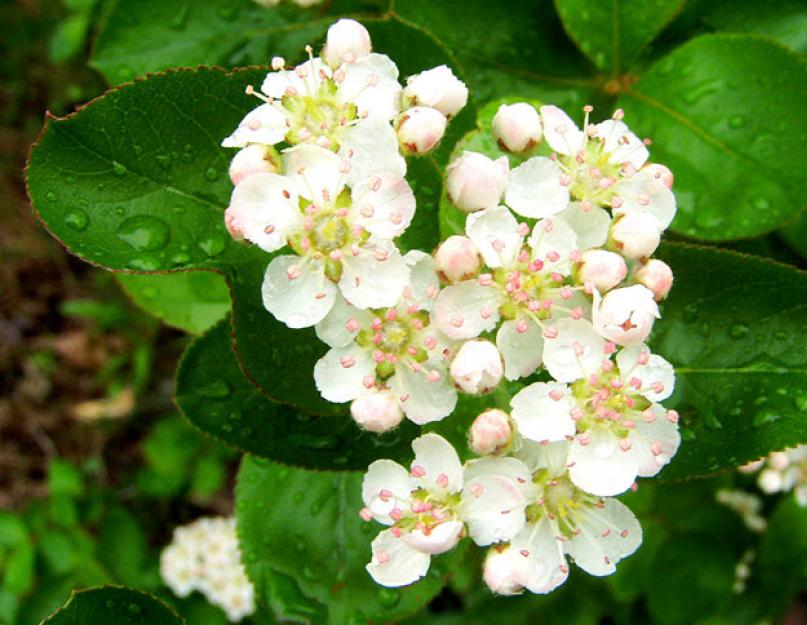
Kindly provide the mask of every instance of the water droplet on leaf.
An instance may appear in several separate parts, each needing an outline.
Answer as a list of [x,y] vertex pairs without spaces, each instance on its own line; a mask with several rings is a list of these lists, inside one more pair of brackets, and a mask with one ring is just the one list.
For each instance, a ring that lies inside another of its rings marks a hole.
[[162,219],[147,215],[138,215],[126,219],[119,227],[117,231],[117,237],[127,243],[135,249],[152,251],[164,248],[170,239],[170,230],[168,226]]
[[64,222],[73,229],[78,231],[82,231],[86,229],[89,223],[89,216],[84,210],[76,210],[70,212],[65,215]]

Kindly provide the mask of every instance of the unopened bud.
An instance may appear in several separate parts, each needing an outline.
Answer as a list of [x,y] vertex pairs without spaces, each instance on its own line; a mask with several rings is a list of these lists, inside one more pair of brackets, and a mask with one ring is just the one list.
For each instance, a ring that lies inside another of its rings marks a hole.
[[229,206],[225,211],[224,218],[225,227],[232,238],[237,241],[242,241],[245,237],[244,233],[237,224],[236,212],[233,206]]
[[447,124],[447,119],[441,112],[433,108],[419,106],[405,110],[398,118],[396,125],[397,132],[400,143],[407,152],[415,154],[422,154],[430,151],[437,145],[444,135]]
[[615,289],[610,291],[599,301],[595,292],[595,304],[592,311],[593,325],[601,336],[620,345],[630,345],[642,343],[650,335],[655,319],[660,317],[659,310],[652,291],[640,284],[628,287]]
[[582,284],[591,283],[601,292],[607,291],[619,284],[627,275],[627,266],[622,256],[616,253],[598,249],[584,251],[581,257],[581,263],[578,269],[578,279]]
[[255,174],[262,173],[277,173],[280,168],[280,158],[276,150],[270,146],[258,144],[252,144],[240,150],[236,153],[231,162],[229,168],[229,175],[233,184],[237,185],[247,178]]
[[459,349],[450,366],[450,375],[455,385],[466,393],[473,394],[482,394],[492,391],[501,381],[503,374],[503,365],[501,355],[498,349],[492,342],[480,339],[465,342]]
[[610,236],[614,247],[622,253],[627,258],[636,259],[650,256],[657,248],[660,242],[660,234],[657,222],[651,215],[642,213],[628,213],[620,217],[611,228]]
[[663,165],[654,163],[650,163],[643,168],[643,171],[651,171],[653,179],[657,180],[663,183],[668,189],[672,189],[674,181],[674,176],[670,169]]
[[492,121],[492,134],[502,148],[511,152],[518,153],[525,152],[538,144],[542,137],[542,126],[539,113],[534,107],[526,103],[521,102],[510,105],[505,104],[501,105]]
[[410,106],[414,105],[430,107],[436,109],[449,118],[457,114],[467,104],[468,94],[468,87],[454,75],[449,67],[442,65],[407,78],[407,85],[403,91],[404,103]]
[[497,206],[507,185],[509,177],[509,164],[506,157],[501,157],[495,161],[480,153],[466,151],[457,159],[450,163],[447,169],[446,187],[449,198],[455,206],[466,212],[471,212]]
[[484,563],[483,579],[492,592],[502,595],[511,595],[520,594],[524,589],[528,575],[527,567],[531,566],[530,562],[513,548],[508,546],[495,546],[490,549]]
[[394,428],[399,425],[403,418],[403,414],[396,398],[390,391],[370,391],[359,396],[351,402],[350,411],[353,418],[363,429],[378,433],[385,432]]
[[513,430],[509,415],[500,409],[489,409],[479,415],[474,421],[470,429],[469,442],[470,447],[477,455],[485,455],[497,453],[507,448],[512,440]]
[[472,240],[467,237],[458,235],[451,235],[438,248],[434,255],[436,268],[441,277],[450,284],[475,277],[481,268],[482,262],[478,249]]
[[361,57],[368,55],[372,48],[370,36],[366,28],[357,21],[350,19],[340,19],[328,29],[326,43],[321,55],[326,63],[334,70],[346,62],[350,63]]
[[655,259],[651,259],[641,267],[636,274],[638,282],[650,289],[654,294],[656,301],[661,301],[668,295],[673,283],[673,273],[670,267],[665,262]]

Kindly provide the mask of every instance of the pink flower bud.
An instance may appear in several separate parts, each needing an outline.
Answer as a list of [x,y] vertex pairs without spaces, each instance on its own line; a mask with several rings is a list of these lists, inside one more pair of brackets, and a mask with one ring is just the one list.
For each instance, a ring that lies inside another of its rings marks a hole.
[[420,106],[405,110],[399,117],[396,123],[396,127],[399,140],[402,146],[407,152],[415,154],[423,154],[433,149],[443,137],[447,124],[447,119],[441,112],[433,108]]
[[452,235],[439,246],[434,255],[436,268],[440,276],[448,282],[452,283],[473,278],[477,275],[481,267],[482,261],[478,249],[471,239],[464,236]]
[[351,402],[350,411],[355,421],[364,429],[378,433],[387,431],[396,427],[403,420],[403,414],[395,397],[390,391],[370,391],[359,396]]
[[642,343],[649,335],[655,319],[660,317],[659,310],[652,291],[640,284],[628,287],[615,289],[610,291],[601,299],[596,291],[594,305],[592,310],[593,324],[599,334],[609,340],[621,345],[630,345]]
[[503,365],[500,352],[492,342],[481,339],[476,339],[464,343],[457,352],[450,366],[450,375],[455,385],[466,393],[473,394],[481,394],[489,392],[495,388],[501,380],[503,375]]
[[668,189],[672,189],[674,181],[674,177],[671,171],[665,166],[660,164],[650,163],[643,168],[643,171],[651,171],[653,178],[663,183]]
[[449,199],[462,211],[471,212],[497,206],[507,185],[509,177],[509,164],[506,157],[501,157],[495,161],[480,153],[466,151],[457,159],[451,162],[447,169],[446,187]]
[[229,175],[233,184],[237,185],[247,178],[255,174],[262,173],[277,173],[280,168],[280,158],[276,150],[270,146],[259,144],[252,144],[238,151],[233,158],[229,167]]
[[513,435],[513,430],[509,416],[504,411],[497,409],[489,409],[479,415],[474,421],[470,429],[469,444],[471,449],[478,455],[486,455],[500,452],[509,446]]
[[510,105],[505,104],[501,105],[492,121],[492,134],[502,148],[515,153],[520,153],[532,148],[539,143],[542,137],[542,126],[539,114],[534,107],[526,103],[521,102]]
[[641,267],[636,274],[638,282],[650,289],[654,294],[656,301],[661,301],[668,295],[673,283],[673,273],[670,267],[662,261],[655,259],[651,259]]
[[511,595],[520,594],[523,590],[529,577],[527,569],[530,565],[530,561],[510,546],[497,546],[490,549],[484,563],[483,579],[487,585],[494,593],[502,595]]
[[416,105],[434,108],[449,118],[457,114],[467,103],[468,95],[468,87],[454,75],[449,67],[442,65],[407,78],[407,85],[403,91],[403,100],[406,105],[411,106]]
[[245,237],[243,232],[237,224],[236,213],[234,206],[230,206],[225,210],[224,217],[224,221],[226,229],[233,239],[237,241],[242,241]]
[[627,267],[623,257],[616,253],[598,249],[592,249],[583,252],[578,272],[578,279],[582,284],[591,283],[601,292],[607,291],[619,284],[627,276]]
[[335,69],[344,63],[351,63],[361,57],[368,55],[372,48],[370,36],[365,27],[357,21],[350,19],[340,19],[328,29],[326,43],[322,53],[324,61],[331,67]]
[[614,247],[622,253],[627,258],[636,259],[650,256],[656,249],[660,242],[660,234],[656,219],[648,214],[640,213],[629,213],[620,217],[611,228],[610,236]]

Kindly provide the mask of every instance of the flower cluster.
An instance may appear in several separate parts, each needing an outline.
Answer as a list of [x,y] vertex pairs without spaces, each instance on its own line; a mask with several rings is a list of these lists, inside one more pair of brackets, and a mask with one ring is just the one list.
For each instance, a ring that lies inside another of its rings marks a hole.
[[747,473],[758,472],[757,485],[764,492],[769,494],[793,491],[800,506],[807,507],[807,445],[801,445],[796,447],[772,453],[767,457],[744,466],[740,470]]
[[202,593],[210,603],[222,608],[231,622],[237,622],[255,611],[254,589],[246,575],[240,556],[234,518],[212,518],[201,518],[190,524],[174,529],[173,542],[162,551],[160,562],[160,573],[166,585],[179,597],[185,597],[195,590]]
[[264,306],[290,328],[311,327],[331,349],[314,365],[314,379],[323,399],[350,404],[350,413],[362,429],[387,432],[406,418],[420,425],[441,420],[453,413],[459,394],[488,395],[506,379],[521,386],[504,411],[494,407],[477,416],[469,436],[470,448],[480,457],[463,464],[451,444],[434,432],[413,441],[415,459],[409,470],[388,459],[372,463],[364,480],[362,518],[390,526],[374,540],[368,573],[383,586],[411,584],[427,572],[431,556],[449,550],[467,534],[477,545],[490,546],[483,577],[495,593],[548,592],[567,579],[569,557],[592,575],[606,575],[641,543],[641,528],[630,510],[613,498],[660,471],[679,448],[678,415],[659,404],[673,392],[674,368],[645,344],[674,279],[668,265],[652,256],[676,210],[670,171],[648,161],[648,148],[623,124],[621,110],[604,122],[591,125],[587,106],[582,131],[558,107],[523,104],[502,105],[492,121],[492,134],[505,154],[496,160],[477,152],[462,152],[446,169],[445,188],[449,200],[467,215],[464,234],[448,237],[431,255],[420,250],[401,254],[395,242],[414,218],[416,199],[406,180],[406,154],[430,151],[442,137],[448,119],[464,106],[469,92],[444,65],[409,78],[402,88],[394,62],[372,51],[368,32],[354,20],[341,20],[331,27],[321,55],[291,70],[278,58],[257,95],[264,103],[249,114],[223,145],[241,148],[230,166],[235,189],[225,219],[230,232],[270,252],[289,250],[271,259],[262,285]]

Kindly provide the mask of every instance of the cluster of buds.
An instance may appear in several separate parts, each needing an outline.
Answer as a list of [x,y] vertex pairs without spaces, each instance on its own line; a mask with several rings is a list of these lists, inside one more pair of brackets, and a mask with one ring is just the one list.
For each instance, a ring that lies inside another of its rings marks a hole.
[[757,482],[759,489],[768,494],[793,492],[799,505],[807,508],[807,444],[795,447],[772,453],[766,457],[741,467],[740,471],[746,473],[758,473]]
[[194,591],[202,593],[210,603],[222,608],[231,622],[237,622],[255,612],[254,589],[246,575],[240,556],[234,518],[211,517],[201,518],[190,524],[175,528],[172,542],[163,550],[160,560],[160,574],[166,585],[179,597],[186,597]]

